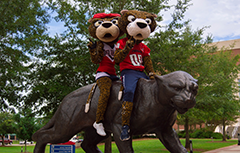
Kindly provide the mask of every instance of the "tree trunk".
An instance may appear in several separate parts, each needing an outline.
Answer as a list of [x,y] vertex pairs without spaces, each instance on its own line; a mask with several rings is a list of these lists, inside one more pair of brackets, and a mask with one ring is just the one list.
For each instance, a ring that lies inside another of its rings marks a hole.
[[107,153],[111,153],[112,152],[111,145],[111,134],[105,141],[105,151],[103,152]]
[[223,137],[222,141],[226,141],[225,126],[225,120],[223,118]]
[[189,128],[188,121],[188,117],[186,117],[184,127],[184,129],[186,133],[186,141],[185,148],[188,150],[190,150],[190,146],[189,135]]
[[27,145],[26,147],[27,143],[27,140],[25,140],[25,153],[27,153]]
[[2,142],[2,146],[5,146],[4,140],[4,136],[3,135],[1,136]]

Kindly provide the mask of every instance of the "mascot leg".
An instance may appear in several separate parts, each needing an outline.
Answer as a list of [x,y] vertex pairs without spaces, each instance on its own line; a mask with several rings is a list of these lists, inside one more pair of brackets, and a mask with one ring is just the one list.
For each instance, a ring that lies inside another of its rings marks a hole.
[[110,95],[110,91],[112,83],[112,80],[108,77],[102,77],[97,80],[97,84],[100,90],[100,95],[99,97],[97,110],[96,115],[96,121],[93,125],[93,126],[97,131],[98,134],[102,136],[106,136],[106,134],[104,130],[103,124],[102,123],[104,119],[104,115],[107,107],[108,100]]
[[133,107],[133,102],[124,101],[122,105],[122,130],[120,138],[123,141],[129,140],[130,138],[129,134],[130,130],[129,125],[130,127],[130,119]]

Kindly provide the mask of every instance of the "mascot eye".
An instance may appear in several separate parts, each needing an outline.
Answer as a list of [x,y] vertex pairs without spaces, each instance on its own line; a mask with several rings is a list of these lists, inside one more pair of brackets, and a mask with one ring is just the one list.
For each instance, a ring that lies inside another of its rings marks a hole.
[[111,22],[116,25],[118,25],[118,20],[117,19],[113,19]]
[[152,20],[150,18],[146,18],[145,21],[149,24],[151,24]]
[[95,28],[96,27],[100,26],[101,25],[103,21],[100,21],[100,20],[94,23]]
[[127,20],[128,18],[128,21],[132,22],[135,21],[136,18],[132,15],[128,16]]

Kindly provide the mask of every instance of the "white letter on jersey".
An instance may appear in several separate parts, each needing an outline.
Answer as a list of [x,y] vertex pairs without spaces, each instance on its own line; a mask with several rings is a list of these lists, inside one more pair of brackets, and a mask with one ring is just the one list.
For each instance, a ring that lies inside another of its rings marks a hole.
[[131,61],[134,66],[141,66],[142,62],[142,55],[138,55],[138,57],[136,54],[133,54],[129,55]]

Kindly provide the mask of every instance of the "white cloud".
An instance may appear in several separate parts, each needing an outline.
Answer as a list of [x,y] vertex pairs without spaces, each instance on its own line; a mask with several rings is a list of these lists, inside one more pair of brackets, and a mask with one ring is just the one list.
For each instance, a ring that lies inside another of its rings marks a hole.
[[235,39],[239,39],[240,37],[240,4],[239,0],[192,0],[191,3],[194,4],[188,8],[190,9],[187,10],[185,18],[187,19],[191,19],[191,24],[193,29],[201,28],[205,26],[211,26],[205,31],[205,35],[210,34],[212,34],[214,38],[214,41],[228,40]]

